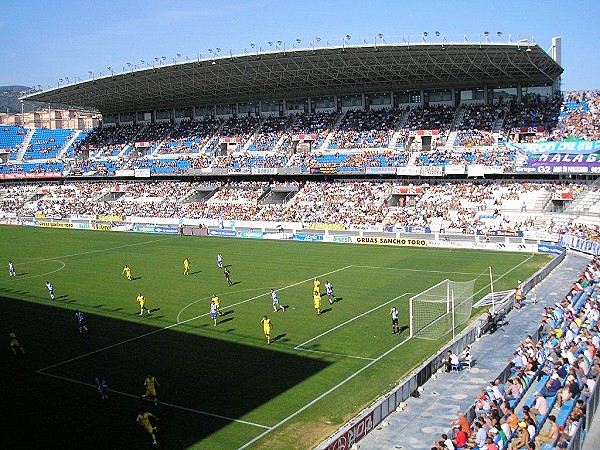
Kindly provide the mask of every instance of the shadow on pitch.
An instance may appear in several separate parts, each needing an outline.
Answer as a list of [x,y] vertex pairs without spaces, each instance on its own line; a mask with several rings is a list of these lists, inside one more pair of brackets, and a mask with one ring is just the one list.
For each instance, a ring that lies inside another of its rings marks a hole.
[[238,285],[236,284],[241,284],[241,281],[237,281],[233,282],[230,286],[230,287],[233,286]]
[[202,272],[201,270],[197,270],[197,271],[190,272],[190,275],[194,275],[198,274]]
[[16,274],[16,277],[24,276],[29,274],[29,272],[24,272]]
[[409,326],[405,326],[407,325],[399,327],[399,334],[400,334],[405,331],[409,329]]
[[285,337],[288,334],[282,333],[284,334],[280,334],[275,337],[271,339],[271,342],[275,342]]
[[233,310],[227,310],[221,314],[223,315],[221,316],[226,316],[233,313],[235,311]]
[[333,309],[331,308],[326,308],[328,309],[321,310],[321,314],[324,314],[329,312]]
[[142,279],[142,277],[140,276],[136,277],[132,277],[131,281],[134,281]]
[[229,317],[231,318],[227,318],[218,322],[219,324],[223,324],[225,323],[233,320],[233,317]]
[[[230,425],[232,421],[213,416],[199,414],[196,410],[233,419],[239,419],[254,411],[328,367],[331,363],[315,357],[278,351],[276,346],[267,346],[257,325],[257,338],[247,338],[254,346],[236,342],[226,334],[232,327],[215,328],[201,319],[167,329],[156,325],[153,314],[140,317],[138,312],[125,310],[127,319],[117,319],[90,312],[104,309],[82,308],[90,335],[90,339],[80,339],[73,314],[74,306],[35,303],[4,297],[0,299],[3,310],[0,316],[0,329],[13,330],[27,352],[6,370],[0,371],[0,384],[10,387],[2,399],[12,405],[11,414],[3,419],[3,425],[12,431],[3,444],[7,448],[43,448],[50,439],[56,448],[73,448],[73,423],[77,424],[77,446],[84,448],[152,448],[148,434],[134,422],[141,403],[157,415],[160,447],[181,449],[198,446],[201,441],[208,446],[212,435]],[[149,371],[160,382],[158,407],[116,392],[109,392],[109,401],[101,402],[94,382],[95,376],[101,376],[106,380],[110,389],[136,396],[144,393],[143,381]],[[48,368],[45,372],[62,378],[53,378],[36,372],[41,368],[51,366],[69,360],[68,364]],[[51,316],[52,339],[48,339],[48,327],[39,325],[47,322]],[[45,419],[31,422],[31,411],[35,411]],[[206,331],[205,324],[211,328],[210,336],[198,334],[196,330]],[[285,343],[285,333],[273,338]],[[40,402],[39,392],[44,392],[45,402]],[[184,409],[173,408],[166,403],[179,406]],[[261,371],[260,367],[269,367],[269,371]],[[245,442],[235,442],[236,448]],[[228,386],[225,390],[214,386]]]

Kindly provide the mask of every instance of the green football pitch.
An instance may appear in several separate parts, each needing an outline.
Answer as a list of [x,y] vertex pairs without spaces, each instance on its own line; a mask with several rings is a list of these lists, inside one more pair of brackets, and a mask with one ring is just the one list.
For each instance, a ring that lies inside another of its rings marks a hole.
[[[408,298],[447,278],[456,281],[475,280],[476,300],[489,292],[488,266],[493,268],[495,291],[514,288],[517,279],[525,279],[549,261],[549,257],[534,254],[258,240],[2,227],[0,245],[4,268],[0,273],[0,329],[5,343],[2,357],[3,421],[0,438],[6,448],[57,447],[72,448],[151,448],[151,436],[134,422],[140,407],[157,415],[159,447],[213,449],[311,449],[440,348],[449,337],[436,341],[408,339]],[[157,404],[140,399],[146,374],[153,374],[159,383]],[[318,317],[312,303],[313,279],[320,279],[324,311]],[[219,295],[223,314],[214,327],[209,315],[210,298]],[[391,334],[389,307],[399,308],[401,334]],[[108,400],[101,400],[94,383],[96,375],[105,379],[110,390]],[[267,314],[273,321],[272,343],[267,345],[260,321]],[[9,347],[11,331],[15,333],[26,354],[13,356]],[[275,288],[286,311],[273,313],[269,288]],[[220,252],[233,277],[230,287],[215,261]],[[89,333],[79,333],[74,315],[76,308],[84,313]],[[333,284],[338,301],[330,306],[323,291],[327,279]],[[136,297],[141,291],[153,313],[140,316]],[[53,283],[56,300],[50,300],[44,282]],[[129,281],[120,272],[125,264],[131,268],[133,280]],[[16,277],[8,277],[8,259],[14,261]],[[183,259],[191,261],[190,275],[183,276]]]

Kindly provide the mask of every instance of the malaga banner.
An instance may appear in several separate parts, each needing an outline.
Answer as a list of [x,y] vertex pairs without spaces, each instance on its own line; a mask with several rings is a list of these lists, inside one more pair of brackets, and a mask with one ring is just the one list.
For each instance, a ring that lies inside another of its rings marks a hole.
[[572,140],[570,141],[557,141],[530,143],[508,143],[507,147],[516,149],[522,153],[530,155],[533,154],[550,154],[557,153],[580,154],[600,153],[600,141],[578,140]]

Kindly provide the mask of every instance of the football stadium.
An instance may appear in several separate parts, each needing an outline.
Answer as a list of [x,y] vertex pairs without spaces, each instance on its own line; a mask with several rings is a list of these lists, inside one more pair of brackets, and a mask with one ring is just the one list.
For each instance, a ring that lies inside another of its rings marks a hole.
[[12,449],[45,446],[73,448],[324,449],[428,449],[585,448],[598,402],[600,289],[600,92],[562,91],[561,38],[553,38],[549,53],[531,39],[488,34],[454,42],[436,32],[416,40],[355,42],[348,35],[337,45],[314,40],[304,46],[275,42],[264,48],[254,44],[238,55],[216,48],[194,59],[148,62],[29,93],[20,100],[64,105],[64,110],[92,111],[102,118],[92,129],[26,126],[23,113],[0,125],[0,251],[5,269],[0,273],[4,369],[0,379],[5,388],[2,442]]

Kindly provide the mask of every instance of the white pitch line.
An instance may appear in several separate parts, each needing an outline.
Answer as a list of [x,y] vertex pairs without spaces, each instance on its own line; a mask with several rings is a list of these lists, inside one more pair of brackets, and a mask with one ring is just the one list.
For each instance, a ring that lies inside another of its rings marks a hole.
[[339,328],[372,312],[397,300],[407,295],[410,295],[410,293],[405,293],[392,299],[382,304],[348,320],[310,339],[294,347],[294,350],[298,350],[305,345],[327,334],[334,331]]
[[[302,284],[315,278],[323,277],[330,274],[335,273],[339,271],[345,270],[352,267],[352,265],[349,265],[342,268],[321,274],[277,289],[279,291],[285,290],[298,285]],[[253,300],[270,295],[270,292],[266,292],[231,305],[222,308],[223,310],[246,303]],[[190,320],[207,316],[211,313],[207,312],[192,319],[188,319],[184,321],[177,323],[184,323]]]
[[[159,404],[182,410],[224,420],[266,429],[270,429],[269,426],[264,425],[220,415],[190,408],[166,402],[158,401]],[[37,373],[55,378],[89,387],[96,388],[96,385],[65,377],[53,374],[47,373],[42,370],[38,370]],[[139,399],[141,396],[131,394],[117,390],[109,389],[109,392],[133,398]]]
[[388,267],[384,267],[364,265],[354,265],[351,267],[362,268],[374,269],[385,270],[397,271],[416,272],[436,273],[449,274],[472,275],[480,275],[479,273],[469,272],[448,271],[438,270],[420,269],[400,268]]
[[122,245],[108,248],[92,250],[84,252],[58,256],[50,258],[36,259],[29,261],[16,264],[14,265],[18,266],[34,264],[40,262],[51,261],[58,260],[62,258],[67,258],[102,252],[115,250],[123,248],[148,244],[152,243],[159,242],[166,240],[175,239],[175,237],[168,237],[140,242]]
[[395,346],[361,368],[345,379],[311,401],[262,433],[238,448],[238,450],[241,450],[246,448],[265,436],[273,430],[281,426],[328,395],[354,378],[368,368],[385,357],[408,341],[408,338],[395,345]]
[[[204,317],[208,316],[210,312],[205,313],[180,322],[169,325],[143,334],[105,347],[64,361],[38,370],[43,371],[63,365],[112,348],[140,339],[169,329],[182,324]],[[264,296],[269,295],[269,292],[229,305],[222,309],[226,309],[243,304]],[[322,277],[326,275],[350,268],[353,266],[349,265],[317,276],[318,277]],[[306,282],[314,278],[312,277],[302,281],[292,284],[280,289],[281,290],[289,288]]]
[[28,276],[20,276],[14,277],[14,280],[17,281],[29,279],[36,278],[44,277],[60,271],[64,269],[66,265],[63,261],[57,260],[55,258],[54,262],[57,262],[61,264],[61,267],[55,270],[39,274]]
[[[407,338],[372,361],[345,379],[308,403],[267,430],[246,443],[237,450],[242,450],[248,447],[265,436],[273,430],[279,427],[287,422],[322,399],[323,398],[343,385],[386,356],[401,346],[409,340],[409,338]],[[511,269],[501,276],[502,277],[506,276],[507,274],[511,272],[534,256],[533,254],[516,266]]]
[[373,361],[374,359],[375,358],[371,358],[351,355],[339,353],[324,351],[300,348],[297,347],[293,350],[322,354],[326,355],[339,356],[347,358],[358,359],[362,360]]
[[[180,323],[180,317],[183,312],[184,311],[191,306],[197,303],[202,301],[206,301],[213,297],[209,296],[202,298],[194,301],[187,305],[182,308],[179,312],[176,319],[177,323]],[[228,294],[239,294],[243,292],[262,290],[266,290],[270,288],[258,287],[260,288],[252,288],[236,291],[228,291]],[[226,307],[222,308],[225,309]]]

